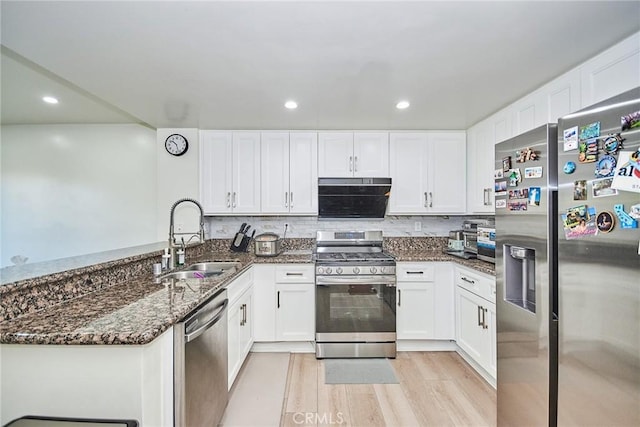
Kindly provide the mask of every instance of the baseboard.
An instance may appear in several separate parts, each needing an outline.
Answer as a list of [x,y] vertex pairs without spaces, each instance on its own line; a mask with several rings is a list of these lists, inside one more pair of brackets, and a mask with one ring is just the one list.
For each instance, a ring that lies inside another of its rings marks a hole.
[[457,346],[455,341],[443,340],[397,340],[397,350],[400,351],[457,351]]
[[296,341],[292,342],[254,342],[250,351],[255,353],[266,352],[277,352],[300,353],[315,353],[315,346],[314,342],[308,341]]
[[496,378],[488,372],[470,356],[465,352],[459,346],[455,345],[456,349],[455,350],[467,363],[473,367],[475,371],[479,374],[495,389],[497,388]]

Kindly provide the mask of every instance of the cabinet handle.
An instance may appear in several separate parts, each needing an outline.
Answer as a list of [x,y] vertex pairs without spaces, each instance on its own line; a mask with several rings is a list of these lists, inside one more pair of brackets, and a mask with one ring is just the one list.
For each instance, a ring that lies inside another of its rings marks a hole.
[[465,281],[466,282],[471,284],[475,284],[475,281],[473,280],[471,280],[465,277],[466,276],[461,276],[461,280]]
[[232,203],[232,207],[235,208],[236,206],[236,192],[233,192]]
[[424,274],[424,272],[422,271],[407,271],[406,274]]
[[241,305],[240,308],[240,310],[242,314],[240,322],[240,326],[243,326],[244,324],[244,305]]
[[285,201],[284,206],[287,207],[288,207],[288,192],[286,192],[284,193],[285,197]]
[[353,156],[350,156],[349,159],[349,171],[352,172],[353,170]]
[[293,192],[290,192],[290,208],[293,208],[294,206]]
[[485,187],[483,190],[483,205],[486,206],[487,206],[487,190]]
[[430,197],[429,207],[433,207],[433,197],[432,192],[429,192],[429,199]]
[[356,155],[354,158],[354,171],[357,172],[357,164],[358,158]]
[[247,321],[247,305],[245,304],[243,304],[243,325],[246,325]]
[[398,305],[400,308],[401,304],[401,289],[398,289]]
[[481,313],[482,311],[480,306],[477,306],[478,324],[478,326],[483,326],[483,324],[481,318]]
[[427,206],[428,199],[427,192],[424,192],[424,207],[428,207]]
[[288,272],[287,271],[286,276],[303,276],[303,273],[298,273]]
[[277,291],[277,308],[280,308],[280,291]]
[[494,191],[490,188],[487,188],[487,206],[491,206],[492,204],[492,199],[491,192]]
[[486,323],[486,315],[488,311],[488,309],[484,308],[483,311],[483,329],[488,329],[488,325]]
[[230,208],[231,206],[230,197],[231,199],[231,193],[229,192],[227,192],[226,199],[226,204],[227,208]]

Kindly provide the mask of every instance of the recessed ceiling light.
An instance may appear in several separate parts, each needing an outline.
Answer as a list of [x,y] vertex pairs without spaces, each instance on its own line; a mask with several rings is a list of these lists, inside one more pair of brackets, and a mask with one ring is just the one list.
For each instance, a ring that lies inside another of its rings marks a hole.
[[401,101],[397,103],[396,106],[397,109],[405,109],[409,107],[410,105],[411,104],[407,101]]
[[298,105],[295,101],[288,101],[283,105],[288,109],[296,109]]
[[49,96],[45,96],[41,99],[45,102],[51,104],[57,104],[59,100],[54,97]]

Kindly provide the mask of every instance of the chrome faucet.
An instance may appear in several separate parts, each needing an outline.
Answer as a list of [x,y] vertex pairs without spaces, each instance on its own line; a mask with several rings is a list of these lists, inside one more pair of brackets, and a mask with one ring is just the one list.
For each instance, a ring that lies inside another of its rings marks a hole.
[[[170,259],[169,264],[169,269],[173,269],[176,264],[176,249],[181,247],[184,251],[187,245],[194,237],[198,237],[200,243],[204,243],[205,239],[204,224],[204,211],[200,203],[194,199],[184,198],[176,201],[172,206],[170,212],[169,244]],[[190,237],[185,244],[184,237],[182,237],[180,242],[176,242],[176,234],[174,230],[174,215],[176,207],[184,202],[190,202],[195,204],[200,211],[200,225],[198,233],[188,232],[181,232],[177,234],[186,235],[190,235]]]

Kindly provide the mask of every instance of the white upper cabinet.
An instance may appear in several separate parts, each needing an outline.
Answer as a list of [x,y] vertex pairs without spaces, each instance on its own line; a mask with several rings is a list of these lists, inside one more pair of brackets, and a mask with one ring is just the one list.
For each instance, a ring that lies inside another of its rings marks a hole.
[[387,132],[320,132],[318,138],[318,171],[320,177],[389,177],[389,141]]
[[233,132],[201,131],[200,158],[200,197],[206,214],[229,214],[233,213],[250,214],[260,213],[260,134],[256,132]]
[[353,161],[354,176],[359,177],[389,177],[389,134],[386,132],[357,132],[354,134]]
[[263,132],[261,144],[261,160],[262,213],[271,214],[284,214],[291,213],[316,215],[317,211],[317,133],[309,132]]
[[466,141],[465,132],[417,132],[413,133],[390,133],[390,172],[392,179],[389,213],[395,214],[461,213],[465,213],[466,197]]
[[586,62],[580,67],[582,88],[582,107],[588,106],[636,87],[640,86],[640,33],[636,33],[599,55]]

